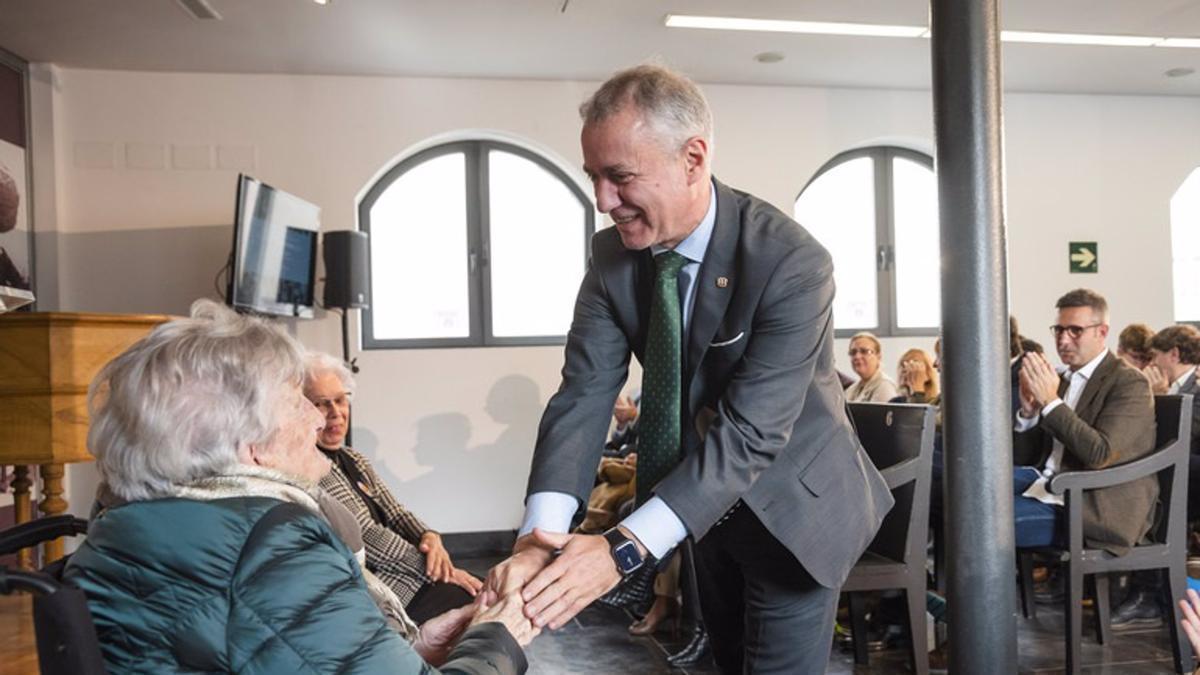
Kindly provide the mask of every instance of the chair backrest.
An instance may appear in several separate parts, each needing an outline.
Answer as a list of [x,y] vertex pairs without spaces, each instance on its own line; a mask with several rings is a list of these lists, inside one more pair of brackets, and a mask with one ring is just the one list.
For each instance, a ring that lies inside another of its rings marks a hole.
[[861,443],[872,461],[884,476],[895,500],[895,504],[884,520],[868,551],[898,562],[908,562],[913,555],[924,555],[928,524],[935,410],[927,405],[866,403],[849,403],[849,411]]
[[1185,542],[1184,536],[1186,528],[1188,463],[1192,410],[1192,395],[1161,395],[1155,397],[1155,410],[1156,432],[1155,452],[1167,452],[1175,455],[1174,462],[1157,474],[1160,486],[1158,518],[1151,538],[1158,542]]
[[[39,573],[5,569],[0,572],[0,591],[6,594],[14,590],[34,592],[33,617],[40,671],[44,675],[99,675],[105,673],[104,662],[85,595],[81,590],[63,583],[61,577],[66,558],[49,565]],[[86,532],[87,521],[69,516],[59,516],[32,521],[0,532],[0,552],[13,551],[60,537]]]

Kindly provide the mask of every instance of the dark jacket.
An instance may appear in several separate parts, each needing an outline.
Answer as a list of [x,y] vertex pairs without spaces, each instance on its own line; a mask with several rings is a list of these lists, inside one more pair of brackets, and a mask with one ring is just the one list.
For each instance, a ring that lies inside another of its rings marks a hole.
[[[1074,409],[1060,404],[1029,431],[1014,434],[1014,462],[1019,465],[1042,466],[1050,453],[1056,438],[1064,445],[1062,471],[1073,471],[1102,469],[1138,459],[1152,453],[1155,441],[1154,403],[1147,379],[1110,352],[1100,363],[1085,386]],[[1159,485],[1156,477],[1149,476],[1121,485],[1089,491],[1084,494],[1083,515],[1084,542],[1087,547],[1104,549],[1116,555],[1124,554],[1147,532],[1151,524]],[[1064,395],[1069,382],[1063,378],[1058,395]]]
[[[357,561],[319,516],[296,504],[263,497],[240,497],[210,501],[167,499],[137,502],[107,510],[93,520],[86,541],[69,561],[64,577],[85,591],[110,672],[367,673],[435,673],[402,638],[388,627],[366,590]],[[441,671],[451,673],[523,673],[526,663],[520,648],[502,624],[488,622],[468,630]]]

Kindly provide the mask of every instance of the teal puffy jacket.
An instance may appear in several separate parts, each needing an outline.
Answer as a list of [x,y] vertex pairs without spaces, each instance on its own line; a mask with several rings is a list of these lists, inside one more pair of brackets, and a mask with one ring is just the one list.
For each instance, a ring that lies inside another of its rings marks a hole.
[[[70,559],[64,577],[86,593],[109,672],[341,673],[436,673],[389,627],[368,595],[356,560],[320,517],[297,505],[262,497],[239,497],[212,501],[169,499],[138,502],[107,510],[93,520],[85,542]],[[469,628],[443,667],[445,673],[513,673],[525,670],[524,654],[501,624],[489,623]]]

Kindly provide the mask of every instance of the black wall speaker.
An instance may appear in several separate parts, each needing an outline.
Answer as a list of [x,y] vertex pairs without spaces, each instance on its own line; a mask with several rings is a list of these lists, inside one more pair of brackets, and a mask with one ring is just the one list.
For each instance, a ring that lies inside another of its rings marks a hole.
[[355,231],[330,231],[323,234],[323,257],[326,273],[323,300],[325,307],[340,308],[366,308],[369,304],[368,267],[368,237],[365,232]]

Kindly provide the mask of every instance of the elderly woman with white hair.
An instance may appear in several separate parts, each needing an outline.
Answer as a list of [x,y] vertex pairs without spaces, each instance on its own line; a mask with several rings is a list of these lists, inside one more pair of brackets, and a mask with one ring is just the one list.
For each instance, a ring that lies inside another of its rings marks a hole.
[[538,632],[522,614],[522,601],[514,593],[487,608],[478,603],[427,622],[411,644],[389,625],[369,593],[358,561],[325,519],[314,484],[329,471],[329,462],[314,446],[323,425],[320,413],[302,396],[302,348],[281,331],[259,320],[239,316],[210,301],[197,301],[189,318],[167,322],[106,365],[88,392],[92,424],[87,438],[105,485],[85,542],[69,561],[64,577],[86,593],[108,669],[119,672],[345,672],[434,673],[432,663],[452,673],[516,673],[526,668],[522,647]]
[[341,360],[325,353],[309,352],[305,358],[304,394],[325,416],[325,425],[317,438],[317,446],[334,467],[321,482],[320,486],[352,513],[360,526],[365,547],[367,568],[391,588],[404,604],[409,615],[419,623],[450,610],[469,604],[482,586],[482,582],[463,569],[455,567],[439,534],[403,505],[376,473],[367,458],[346,445],[350,414],[350,403],[355,387],[353,376]]

